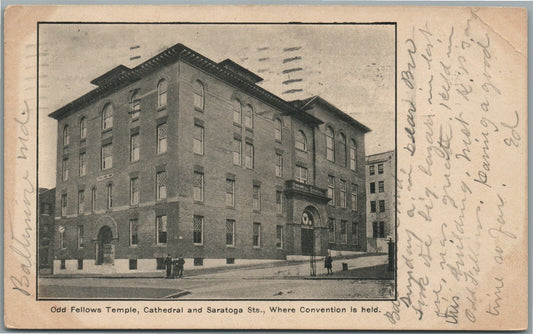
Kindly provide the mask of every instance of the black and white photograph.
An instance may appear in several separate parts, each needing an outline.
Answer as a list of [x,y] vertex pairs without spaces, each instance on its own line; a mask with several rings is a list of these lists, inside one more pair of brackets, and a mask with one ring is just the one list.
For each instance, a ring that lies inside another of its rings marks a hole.
[[40,111],[39,118],[39,299],[343,299],[395,299],[395,24],[134,24],[46,23],[39,26]]

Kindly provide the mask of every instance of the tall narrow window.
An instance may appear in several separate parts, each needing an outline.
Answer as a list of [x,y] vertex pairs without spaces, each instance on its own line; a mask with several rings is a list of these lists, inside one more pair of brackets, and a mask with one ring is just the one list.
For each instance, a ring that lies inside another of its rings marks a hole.
[[[65,229],[64,227],[60,227],[59,230],[59,247],[60,249],[64,249],[65,247]],[[61,265],[63,270],[65,268],[62,261]]]
[[83,152],[79,154],[79,176],[85,176],[86,174],[86,162],[87,164],[86,158],[86,154],[87,153]]
[[283,214],[283,195],[282,191],[276,191],[276,210],[277,214]]
[[329,218],[328,223],[328,235],[329,243],[335,243],[336,235],[335,237],[336,232],[335,231],[335,227],[336,223],[334,218]]
[[379,222],[379,238],[385,238],[385,226],[383,221]]
[[157,235],[156,234],[157,241],[156,239],[157,244],[166,244],[167,242],[167,217],[166,215],[156,216],[156,227]]
[[105,130],[113,127],[113,109],[112,105],[109,103],[104,106],[102,113],[102,130]]
[[260,186],[256,185],[254,185],[253,188],[253,210],[255,210],[257,211],[261,209],[261,190]]
[[83,214],[85,210],[84,209],[85,196],[84,195],[84,190],[79,190],[78,193],[78,214]]
[[352,183],[351,192],[351,208],[353,211],[357,211],[357,200],[358,187],[357,185]]
[[295,148],[303,151],[307,151],[307,140],[305,135],[302,130],[298,130],[295,135]]
[[373,238],[377,238],[379,237],[378,222],[373,222]]
[[139,204],[139,179],[136,177],[130,179],[130,205],[135,205]]
[[236,99],[233,102],[233,122],[237,124],[241,124],[242,120],[242,106],[240,101]]
[[167,91],[168,85],[166,80],[165,79],[161,79],[158,84],[157,88],[158,94],[158,108],[159,108],[167,106]]
[[331,200],[331,201],[327,203],[334,206],[336,202],[335,199],[335,179],[333,176],[329,175],[328,178],[328,196]]
[[357,166],[356,159],[357,161],[357,148],[355,140],[352,139],[350,142],[349,156],[350,162],[350,169],[354,171],[356,170]]
[[203,229],[204,217],[202,216],[194,216],[193,227],[193,243],[196,244],[202,244],[203,242]]
[[131,162],[135,162],[139,160],[140,156],[140,154],[139,133],[135,134],[132,134],[130,140],[130,160]]
[[130,111],[132,120],[138,119],[140,114],[140,101],[139,94],[136,92],[134,92],[131,97],[130,106],[131,110]]
[[203,126],[195,124],[194,126],[193,143],[193,149],[194,153],[201,155],[205,154],[204,153],[204,130]]
[[245,119],[244,120],[245,126],[250,129],[253,129],[253,108],[250,106],[252,105],[246,105],[244,109],[244,115]]
[[204,86],[199,80],[195,81],[193,89],[194,89],[194,105],[195,109],[199,111],[203,111],[204,110],[205,100],[205,91]]
[[276,228],[276,248],[282,249],[283,247],[283,226],[277,225]]
[[342,180],[340,180],[340,189],[339,196],[340,206],[344,208],[346,207],[346,181]]
[[241,140],[234,138],[233,143],[233,163],[240,166],[241,164],[241,153],[242,147]]
[[166,171],[161,171],[156,174],[157,190],[156,198],[157,200],[166,199],[167,195],[167,175]]
[[282,139],[282,121],[278,118],[277,117],[274,121],[275,129],[275,140],[277,141],[281,141]]
[[375,165],[370,165],[369,168],[369,175],[375,175]]
[[64,158],[62,161],[62,180],[65,181],[69,179],[68,159],[69,158]]
[[112,184],[108,184],[106,189],[107,193],[107,209],[111,209],[113,206],[113,186]]
[[232,207],[234,207],[235,203],[234,190],[235,185],[235,181],[231,179],[226,179],[226,205]]
[[376,192],[375,189],[375,182],[371,182],[370,185],[370,193],[372,194]]
[[347,222],[343,220],[341,220],[340,231],[340,239],[341,243],[347,244]]
[[91,211],[94,212],[95,212],[96,208],[96,202],[97,198],[96,187],[93,187],[91,190]]
[[370,209],[371,213],[375,213],[376,211],[376,201],[371,201],[370,204],[371,209],[370,207]]
[[78,248],[84,248],[84,227],[83,225],[79,225],[78,227],[77,240],[77,244]]
[[87,133],[87,121],[86,117],[82,117],[80,120],[80,140],[86,139]]
[[253,144],[249,143],[246,143],[245,149],[246,147],[245,154],[245,167],[253,169],[254,167],[254,148]]
[[167,152],[167,123],[163,123],[157,126],[157,153],[160,154]]
[[226,219],[226,246],[235,246],[235,221],[233,220],[228,219],[227,221]]
[[384,172],[384,165],[382,164],[378,164],[378,174],[383,174]]
[[138,235],[138,220],[136,219],[131,219],[130,222],[130,227],[129,240],[130,246],[135,246],[137,245],[139,240]]
[[281,153],[276,153],[276,161],[275,172],[277,177],[282,177],[283,175],[283,158]]
[[62,217],[66,217],[67,215],[67,194],[62,194],[61,197],[61,215]]
[[385,192],[384,191],[384,181],[379,181],[378,184],[378,191],[381,193]]
[[328,126],[326,129],[326,156],[327,160],[334,162],[335,160],[335,153],[334,136],[334,132],[332,128]]
[[346,142],[346,138],[344,134],[342,133],[340,133],[339,144],[339,150],[341,153],[342,165],[346,167],[347,165],[347,159]]
[[112,168],[113,162],[112,147],[113,147],[111,143],[103,146],[102,145],[101,160],[101,168],[102,170],[106,170]]
[[352,225],[352,241],[354,245],[358,245],[359,243],[359,227],[357,222],[353,222]]
[[204,174],[200,172],[194,172],[193,187],[193,199],[196,201],[203,201],[204,193]]
[[379,211],[381,212],[385,212],[385,202],[384,200],[380,200],[379,203]]
[[299,182],[304,183],[306,184],[308,181],[308,173],[307,168],[300,166],[297,165],[295,169],[295,180]]
[[259,223],[253,223],[253,246],[256,247],[260,247],[261,245],[261,224]]
[[69,125],[65,125],[63,131],[63,146],[68,146],[70,142]]

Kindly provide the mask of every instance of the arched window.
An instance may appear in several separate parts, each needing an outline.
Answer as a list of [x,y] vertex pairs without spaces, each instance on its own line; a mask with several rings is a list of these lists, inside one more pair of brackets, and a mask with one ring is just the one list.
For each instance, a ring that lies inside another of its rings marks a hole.
[[340,147],[339,149],[342,155],[341,156],[343,166],[346,166],[347,159],[346,144],[346,138],[344,134],[342,133],[340,133]]
[[276,118],[275,121],[275,140],[280,141],[282,140],[282,123],[280,119],[278,118]]
[[326,129],[326,156],[327,160],[334,162],[335,160],[335,156],[334,152],[335,148],[334,141],[334,133],[333,129],[329,126]]
[[87,134],[87,119],[84,117],[83,116],[80,120],[80,139],[82,140],[86,138]]
[[245,111],[244,116],[244,122],[246,127],[250,129],[253,129],[253,110],[252,106],[248,104],[248,105],[245,106],[244,111]]
[[167,91],[168,85],[166,80],[165,79],[161,79],[158,84],[157,88],[158,92],[158,108],[167,106]]
[[67,125],[65,125],[63,131],[63,146],[68,146],[70,141],[69,128],[69,126]]
[[134,92],[131,97],[130,105],[131,107],[131,117],[132,119],[136,119],[139,118],[140,112],[140,101],[139,94],[136,92]]
[[241,102],[237,99],[236,98],[233,102],[233,122],[237,124],[241,124],[242,116],[242,107]]
[[298,130],[295,137],[295,147],[300,150],[305,151],[307,151],[307,140],[305,135],[303,131],[299,130]]
[[204,86],[201,82],[197,80],[194,84],[193,91],[194,89],[194,106],[196,110],[202,111],[204,110],[205,100],[205,91]]
[[109,103],[104,106],[102,113],[102,130],[105,130],[113,127],[113,109],[112,105]]
[[356,166],[357,166],[356,162],[357,156],[357,147],[356,143],[354,139],[351,139],[350,144],[349,154],[350,164],[350,169],[354,171],[356,170]]

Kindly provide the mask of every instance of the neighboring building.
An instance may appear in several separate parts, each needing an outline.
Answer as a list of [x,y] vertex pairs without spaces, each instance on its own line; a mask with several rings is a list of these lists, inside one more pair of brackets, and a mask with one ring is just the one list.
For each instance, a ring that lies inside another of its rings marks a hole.
[[152,271],[163,269],[163,259],[169,252],[174,258],[183,253],[187,266],[215,266],[283,259],[293,256],[326,254],[328,249],[347,252],[366,251],[364,134],[371,130],[319,97],[287,102],[256,85],[260,77],[229,60],[216,63],[182,45],[178,44],[132,69],[120,65],[92,81],[97,88],[51,114],[58,122],[56,218],[56,259],[53,273]]
[[39,188],[39,193],[38,197],[39,201],[38,230],[38,240],[39,262],[39,272],[44,274],[51,273],[53,263],[54,249],[53,245],[54,239],[54,215],[55,189],[51,189]]
[[366,179],[367,185],[367,232],[368,252],[387,252],[389,239],[395,240],[395,224],[396,218],[395,214],[396,198],[396,177],[395,170],[396,166],[395,157],[395,150],[372,155],[366,157],[367,173]]

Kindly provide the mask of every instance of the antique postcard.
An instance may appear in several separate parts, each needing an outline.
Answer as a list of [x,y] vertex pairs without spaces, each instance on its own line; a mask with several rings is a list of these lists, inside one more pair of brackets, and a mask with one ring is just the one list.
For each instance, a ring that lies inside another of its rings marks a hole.
[[527,328],[528,217],[527,212],[527,11],[522,8],[305,6],[12,6],[5,11],[5,103],[4,322],[8,328],[67,329],[306,329],[517,330]]

